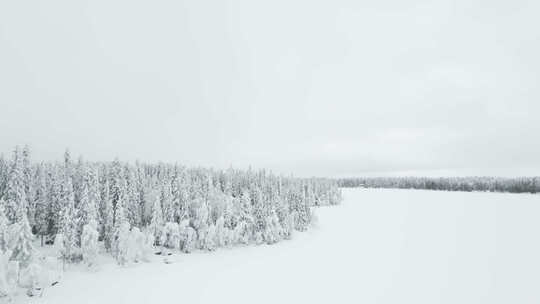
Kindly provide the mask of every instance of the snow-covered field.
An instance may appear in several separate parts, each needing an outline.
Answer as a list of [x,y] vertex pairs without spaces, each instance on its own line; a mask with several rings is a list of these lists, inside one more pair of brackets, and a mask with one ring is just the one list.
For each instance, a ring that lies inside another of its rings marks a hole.
[[138,303],[412,303],[540,303],[540,195],[444,192],[410,190],[344,189],[343,205],[318,209],[319,225],[308,232],[296,234],[293,239],[270,246],[266,245],[219,250],[212,253],[177,254],[173,264],[162,263],[157,256],[154,262],[121,268],[111,260],[94,273],[73,269],[68,271],[59,285],[46,289],[43,298],[18,298],[19,303],[81,304]]

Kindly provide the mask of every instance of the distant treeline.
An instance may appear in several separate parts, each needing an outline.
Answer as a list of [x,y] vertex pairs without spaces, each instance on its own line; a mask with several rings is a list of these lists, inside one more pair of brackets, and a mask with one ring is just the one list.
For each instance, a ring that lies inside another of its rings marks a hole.
[[540,177],[523,177],[513,178],[491,177],[371,177],[369,178],[343,178],[338,180],[338,186],[343,187],[388,188],[411,189],[439,190],[450,191],[465,191],[469,192],[474,191],[499,192],[522,193],[540,193]]

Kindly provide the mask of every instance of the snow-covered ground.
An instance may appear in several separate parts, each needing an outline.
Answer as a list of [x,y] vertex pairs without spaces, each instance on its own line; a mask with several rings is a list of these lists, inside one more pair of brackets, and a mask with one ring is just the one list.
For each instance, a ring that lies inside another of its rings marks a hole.
[[68,271],[59,285],[46,289],[43,298],[19,298],[20,303],[80,304],[137,303],[380,303],[540,303],[540,195],[444,192],[410,190],[344,189],[343,205],[318,209],[319,225],[308,232],[296,234],[293,240],[270,246],[258,246],[224,249],[211,253],[176,254],[174,264],[163,264],[157,257],[154,262],[121,268],[110,261],[94,273],[73,269]]

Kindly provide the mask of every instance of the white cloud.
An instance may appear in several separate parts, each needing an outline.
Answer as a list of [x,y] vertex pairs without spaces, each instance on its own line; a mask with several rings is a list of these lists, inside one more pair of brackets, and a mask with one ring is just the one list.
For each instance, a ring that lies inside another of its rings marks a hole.
[[469,174],[473,172],[505,175],[540,169],[539,119],[540,26],[536,13],[540,7],[535,1],[345,1],[178,1],[102,0],[87,2],[57,0],[50,2],[5,1],[0,3],[0,122],[0,151],[8,152],[14,144],[31,143],[38,158],[60,158],[65,146],[92,159],[109,159],[116,156],[126,159],[178,161],[188,164],[224,167],[230,165],[264,167],[300,175],[342,175],[411,170],[452,170]]

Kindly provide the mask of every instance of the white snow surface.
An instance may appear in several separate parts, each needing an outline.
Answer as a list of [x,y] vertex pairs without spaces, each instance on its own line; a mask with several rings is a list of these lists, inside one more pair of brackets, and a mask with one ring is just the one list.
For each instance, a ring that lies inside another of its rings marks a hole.
[[88,272],[75,267],[67,271],[59,285],[46,289],[42,298],[18,297],[17,302],[24,303],[73,304],[140,303],[376,303],[540,303],[540,195],[526,194],[474,193],[376,189],[344,189],[344,201],[341,206],[319,208],[319,224],[308,232],[295,234],[292,240],[270,245],[239,247],[208,253],[174,254],[174,264],[166,264],[158,257],[151,263],[120,267],[109,258],[98,272]]

